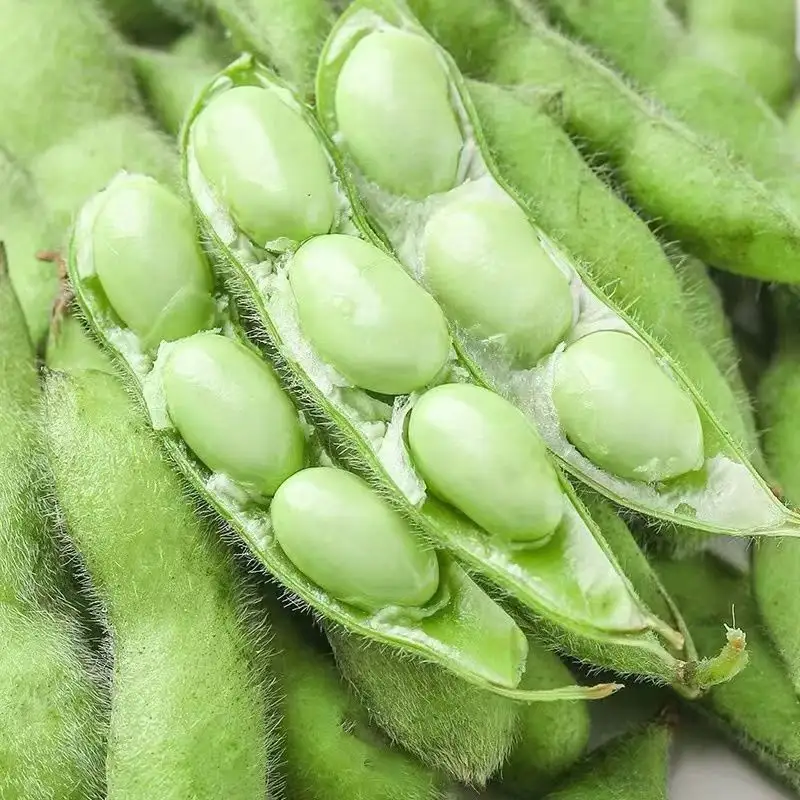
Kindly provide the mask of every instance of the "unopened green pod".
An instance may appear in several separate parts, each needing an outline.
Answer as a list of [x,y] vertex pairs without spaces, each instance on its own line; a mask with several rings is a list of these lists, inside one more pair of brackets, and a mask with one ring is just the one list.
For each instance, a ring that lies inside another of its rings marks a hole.
[[[619,504],[646,515],[712,533],[751,536],[797,535],[799,518],[779,502],[682,369],[639,323],[597,288],[590,273],[537,226],[535,207],[526,219],[530,241],[525,246],[516,233],[523,208],[492,159],[464,81],[450,57],[399,3],[366,0],[352,4],[338,21],[321,55],[316,108],[326,131],[339,148],[372,221],[378,225],[407,271],[451,308],[456,296],[453,279],[440,286],[441,261],[447,262],[453,276],[460,270],[458,295],[473,291],[472,326],[462,311],[455,313],[454,346],[473,380],[512,400],[535,426],[556,460],[577,478]],[[405,80],[406,49],[396,43],[412,38],[430,52],[431,85],[442,85],[438,102],[447,104],[461,131],[460,168],[451,185],[419,199],[413,179],[404,189],[405,163],[416,151],[397,145],[382,168],[396,171],[390,182],[375,166],[390,139],[412,143],[417,135],[451,144],[450,123],[439,127],[405,111],[412,107],[416,85]],[[483,273],[493,266],[494,282],[507,281],[501,295],[525,289],[506,266],[508,242],[520,241],[513,256],[539,276],[543,261],[560,274],[569,292],[554,291],[537,302],[545,316],[556,306],[574,307],[570,326],[539,360],[520,365],[513,316],[508,331],[486,331],[495,295],[483,289]],[[363,124],[373,135],[363,141],[352,106],[369,108],[380,125]],[[369,42],[382,40],[392,59],[372,57]],[[459,224],[439,224],[444,213],[459,217]],[[491,221],[483,232],[474,219],[485,214]],[[358,80],[360,72],[372,75],[368,83]],[[347,68],[352,58],[359,71]]]
[[[484,593],[450,557],[423,542],[408,521],[378,498],[363,480],[345,472],[346,488],[317,437],[284,392],[272,367],[245,341],[229,298],[209,283],[196,250],[196,237],[179,202],[152,179],[122,174],[81,210],[71,243],[69,269],[76,296],[92,329],[120,364],[132,387],[144,399],[150,420],[179,469],[195,491],[230,524],[260,564],[284,586],[323,617],[361,635],[432,660],[481,687],[522,700],[554,700],[603,695],[614,689],[606,686],[539,692],[516,689],[523,674],[527,644],[521,631],[507,613]],[[180,328],[171,328],[172,341],[144,340],[127,324],[129,299],[121,289],[127,282],[142,302],[136,328],[150,332],[180,295]],[[115,251],[116,267],[111,278],[102,268],[102,257]],[[141,252],[160,242],[161,262],[141,258]],[[329,556],[341,552],[352,555],[331,572]],[[391,543],[398,560],[390,561],[382,550],[381,538]],[[147,207],[150,213],[129,214],[128,209]],[[201,329],[191,334],[184,321]],[[141,280],[145,269],[152,282]]]
[[[501,84],[534,85],[552,91],[560,98],[552,113],[598,159],[610,165],[634,202],[649,218],[656,219],[666,235],[680,241],[685,249],[717,268],[766,280],[793,282],[800,278],[797,267],[800,244],[800,222],[782,196],[767,189],[752,173],[729,155],[723,143],[698,135],[673,116],[633,90],[622,78],[576,43],[549,27],[536,10],[522,0],[461,3],[456,14],[452,4],[434,0],[413,0],[412,8],[470,77],[491,80]],[[675,171],[676,162],[684,167]]]
[[656,722],[629,732],[605,744],[592,753],[560,784],[546,795],[547,800],[592,800],[599,796],[606,796],[621,800],[637,800],[641,799],[667,800],[672,735],[668,726],[660,722]]
[[[395,742],[431,768],[443,771],[461,783],[481,788],[490,779],[502,777],[505,789],[528,789],[549,782],[579,759],[589,739],[589,715],[585,703],[519,705],[458,681],[436,665],[419,665],[407,659],[391,658],[378,646],[361,642],[341,630],[329,629],[326,634],[333,647],[338,667],[376,723]],[[522,685],[532,689],[547,689],[570,684],[574,679],[557,656],[530,639],[527,666]]]
[[113,375],[97,370],[72,369],[67,373],[54,373],[47,379],[44,415],[49,458],[69,538],[74,543],[103,613],[113,655],[110,726],[106,771],[108,798],[231,796],[260,800],[274,791],[267,774],[276,755],[272,701],[264,654],[268,631],[265,617],[247,619],[247,591],[212,525],[203,522],[165,458],[143,414]]
[[[682,640],[639,601],[569,483],[549,461],[530,422],[507,401],[474,384],[458,353],[441,353],[442,323],[429,297],[386,252],[363,219],[351,185],[315,121],[282,82],[247,57],[225,70],[200,98],[183,133],[185,171],[195,209],[217,266],[254,326],[250,334],[259,342],[304,410],[332,442],[337,457],[393,501],[434,542],[478,571],[539,619],[547,620],[550,641],[595,663],[671,682],[683,673],[684,662],[668,651],[653,632],[680,649]],[[277,179],[264,191],[242,177],[270,162],[262,158],[248,166],[247,148],[235,147],[242,131],[223,133],[230,117],[220,112],[238,104],[254,153],[268,153],[273,146],[270,127],[283,118],[304,131],[291,136],[284,130],[276,143],[289,138],[307,143],[309,131],[316,136],[313,161],[307,157],[299,168],[304,182],[320,151],[325,155],[329,189],[336,199],[334,220],[306,216],[325,196],[321,167],[311,176],[318,195],[297,203],[290,159],[274,168]],[[281,203],[280,215],[314,235],[300,243],[274,229],[256,242],[242,230],[254,208]],[[455,430],[437,422],[448,419],[452,396],[468,391],[462,418],[482,419],[491,435],[460,442]],[[530,504],[536,502],[544,513],[508,520],[513,503],[501,512],[480,487],[483,480]],[[541,493],[521,495],[524,478],[502,487],[503,478],[490,475],[493,463],[511,471],[518,467],[541,486]],[[284,101],[287,112],[267,118],[258,109]],[[404,303],[395,305],[384,287],[402,285]],[[567,554],[581,564],[565,573],[563,566]],[[425,365],[424,371],[406,371],[406,364]],[[381,388],[410,394],[380,396]],[[403,386],[386,383],[401,374]],[[254,102],[259,91],[273,96]],[[371,392],[353,380],[369,382]],[[491,404],[474,399],[489,395]],[[353,366],[366,370],[356,377]]]
[[[448,788],[448,780],[437,767],[430,770],[409,754],[394,746],[371,724],[366,711],[342,679],[330,654],[323,652],[309,640],[310,632],[302,629],[300,619],[272,601],[270,607],[274,635],[272,645],[275,651],[272,661],[281,697],[279,730],[283,743],[283,760],[281,772],[287,795],[300,800],[443,800]],[[420,665],[407,661],[416,670]]]
[[[764,428],[764,449],[781,491],[789,502],[796,506],[800,503],[800,438],[797,434],[797,415],[800,411],[800,340],[795,332],[797,302],[787,295],[778,295],[775,305],[779,332],[777,351],[761,382],[758,392],[759,410]],[[794,541],[778,540],[752,548],[752,589],[765,628],[786,664],[789,676],[800,696],[800,637],[796,620],[799,609],[794,589],[800,570],[800,550]]]
[[103,754],[107,729],[106,701],[99,669],[84,639],[86,633],[64,598],[65,578],[62,566],[65,555],[57,550],[55,533],[46,520],[53,511],[37,417],[40,394],[37,372],[23,314],[14,295],[5,266],[5,253],[0,245],[0,402],[4,411],[0,419],[0,636],[3,642],[0,665],[0,796],[13,800],[81,800],[103,796]]
[[707,653],[713,646],[719,631],[719,618],[734,611],[736,624],[747,629],[748,667],[736,679],[723,686],[716,687],[699,703],[691,706],[706,718],[732,743],[767,771],[796,791],[800,788],[800,700],[783,661],[760,625],[759,611],[751,592],[749,576],[709,553],[682,561],[656,561],[657,571],[680,608],[699,648]]
[[122,53],[122,41],[94,0],[3,0],[0,9],[6,35],[2,48],[0,97],[4,110],[0,128],[0,142],[25,161],[71,135],[77,125],[86,125],[140,107],[135,85]]

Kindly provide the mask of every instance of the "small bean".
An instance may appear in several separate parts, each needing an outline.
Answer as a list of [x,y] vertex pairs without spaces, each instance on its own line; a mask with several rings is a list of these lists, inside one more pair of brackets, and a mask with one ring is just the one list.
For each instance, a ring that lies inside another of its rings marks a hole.
[[170,417],[186,443],[211,470],[222,473],[263,495],[272,496],[284,480],[302,468],[304,456],[304,438],[295,409],[272,370],[245,346],[217,334],[198,334],[178,343],[169,355],[164,368],[163,383]]
[[471,384],[448,384],[436,387],[424,394],[411,412],[408,430],[409,447],[415,464],[431,491],[451,503],[490,533],[509,541],[540,543],[548,539],[560,523],[564,513],[565,501],[556,473],[537,434],[520,411],[503,398],[488,390]]
[[[419,199],[431,194],[448,190],[455,185],[458,162],[463,142],[456,116],[450,102],[447,76],[434,48],[420,36],[394,29],[376,31],[367,35],[356,44],[342,68],[336,90],[335,105],[340,129],[347,148],[366,175],[393,193]],[[419,119],[425,119],[424,127],[417,124]]]
[[239,86],[225,92],[205,107],[193,123],[193,144],[200,169],[243,230],[261,247],[281,237],[298,241],[329,231],[334,221],[336,200],[330,165],[322,145],[300,114],[281,99],[276,92],[253,86]]
[[422,606],[430,600],[438,588],[439,570],[435,552],[422,546],[402,517],[385,504],[362,480],[351,473],[328,467],[303,469],[283,483],[275,495],[271,507],[275,535],[282,549],[299,570],[340,600],[369,611],[376,611],[387,606]]
[[573,305],[568,279],[547,255],[522,210],[509,198],[505,201],[492,198],[471,197],[467,194],[447,204],[431,217],[425,229],[423,245],[425,257],[424,272],[425,281],[448,315],[464,328],[484,338],[501,338],[516,367],[530,368],[545,354],[551,352],[566,333],[572,323]]
[[296,301],[302,330],[317,351],[348,379],[361,388],[387,394],[404,394],[420,388],[433,380],[448,359],[450,342],[446,320],[438,304],[407,275],[399,264],[375,246],[357,237],[333,234],[314,238],[300,247],[290,265],[289,278]]
[[556,362],[553,399],[561,424],[569,438],[582,453],[596,464],[619,476],[648,482],[668,480],[701,467],[704,461],[702,428],[697,410],[692,400],[660,367],[647,347],[631,335],[617,331],[600,331],[585,336],[567,348]]
[[108,188],[103,205],[94,221],[92,241],[95,268],[109,302],[124,323],[140,337],[145,348],[155,347],[162,341],[172,341],[210,327],[214,316],[211,273],[197,243],[193,219],[188,208],[180,199],[151,179],[140,177],[127,177]]

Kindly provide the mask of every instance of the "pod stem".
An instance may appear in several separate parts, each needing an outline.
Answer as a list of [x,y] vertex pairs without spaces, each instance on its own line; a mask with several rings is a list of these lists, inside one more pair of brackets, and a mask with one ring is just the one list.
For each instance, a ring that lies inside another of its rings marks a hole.
[[601,700],[624,688],[624,684],[609,683],[590,686],[568,686],[543,690],[511,689],[495,685],[492,689],[493,693],[524,703],[587,700]]
[[727,642],[717,656],[694,662],[686,663],[683,676],[683,683],[700,691],[706,690],[715,685],[726,682],[736,676],[748,663],[749,657],[746,647],[746,635],[741,629],[725,625]]
[[670,626],[665,622],[657,617],[653,616],[648,618],[648,626],[665,640],[671,647],[677,651],[683,651],[686,643],[684,635]]

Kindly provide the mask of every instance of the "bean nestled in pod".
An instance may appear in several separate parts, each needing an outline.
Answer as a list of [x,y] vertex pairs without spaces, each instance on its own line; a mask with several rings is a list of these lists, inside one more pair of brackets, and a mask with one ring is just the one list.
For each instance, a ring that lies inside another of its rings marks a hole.
[[467,186],[455,192],[454,199],[433,214],[426,225],[423,242],[425,282],[450,317],[466,330],[485,339],[500,340],[514,366],[525,369],[531,367],[561,341],[572,323],[573,305],[568,279],[547,254],[522,210],[510,197],[501,194],[481,195]]
[[562,427],[573,444],[591,461],[614,474],[629,479],[649,482],[664,481],[701,468],[704,462],[703,433],[698,412],[691,397],[680,388],[660,366],[647,347],[633,336],[623,332],[606,330],[591,333],[567,347],[556,362],[553,392],[553,401]]
[[404,519],[379,498],[366,483],[351,473],[336,468],[319,467],[302,470],[284,482],[278,490],[270,507],[275,535],[282,549],[297,568],[326,591],[343,601],[368,611],[377,611],[388,606],[416,607],[425,605],[435,594],[439,583],[438,559],[434,551],[423,546]]
[[436,51],[427,40],[417,35],[395,29],[377,30],[366,35],[353,48],[342,68],[336,89],[335,102],[336,112],[345,146],[367,177],[393,193],[418,199],[454,188],[463,141],[456,115],[450,101],[448,79]]
[[432,492],[452,504],[490,533],[511,542],[544,543],[554,532],[564,516],[565,500],[555,471],[537,434],[520,411],[499,395],[472,384],[446,384],[434,388],[424,394],[411,411],[408,429],[408,441],[414,463]]
[[317,352],[356,386],[372,391],[392,395],[409,393],[430,383],[443,367],[449,355],[450,341],[446,320],[436,301],[416,284],[392,258],[375,246],[354,236],[332,234],[313,238],[299,248],[289,266],[289,279],[297,305],[301,328]]
[[297,413],[272,370],[245,346],[218,334],[204,333],[180,341],[169,354],[163,371],[163,383],[168,411],[173,423],[190,448],[210,470],[224,474],[261,495],[272,496],[284,480],[304,466],[305,441]]
[[192,142],[196,159],[204,176],[240,226],[261,248],[278,239],[301,241],[312,236],[328,232],[333,224],[336,207],[336,195],[329,161],[322,144],[299,113],[273,91],[253,86],[238,86],[220,94],[193,121]]
[[199,248],[190,209],[176,196],[153,180],[142,176],[123,176],[109,186],[93,224],[92,239],[94,266],[108,301],[125,325],[138,335],[145,349],[153,348],[163,341],[174,341],[212,326],[214,314],[211,273]]

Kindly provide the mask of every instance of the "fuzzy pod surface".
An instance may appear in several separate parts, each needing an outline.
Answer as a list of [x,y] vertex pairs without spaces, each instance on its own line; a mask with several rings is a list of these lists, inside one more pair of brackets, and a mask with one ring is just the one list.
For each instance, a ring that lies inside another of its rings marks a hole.
[[598,797],[612,797],[616,800],[667,800],[667,786],[671,737],[668,727],[659,723],[653,723],[645,727],[632,731],[605,745],[593,753],[573,771],[563,784],[546,796],[547,800],[593,800]]
[[0,634],[3,644],[0,654],[0,795],[6,800],[93,800],[102,794],[102,754],[105,732],[105,714],[102,687],[75,613],[67,605],[62,591],[65,581],[52,530],[48,524],[43,455],[37,431],[38,377],[24,319],[0,260],[0,479]]
[[97,370],[76,370],[69,373],[52,373],[46,382],[45,415],[48,453],[69,536],[79,552],[109,630],[113,661],[110,731],[106,766],[109,798],[152,798],[223,797],[262,800],[272,790],[268,782],[269,758],[274,755],[272,708],[263,673],[266,619],[245,619],[246,590],[212,527],[200,519],[135,405],[113,375]]
[[75,129],[107,117],[140,107],[135,84],[123,58],[121,40],[95,0],[1,0],[0,11],[5,36],[0,52],[0,100],[4,108],[0,122],[0,145],[8,148],[24,161],[68,137]]
[[719,634],[720,620],[735,611],[736,624],[746,628],[750,662],[747,668],[730,683],[713,688],[699,704],[690,706],[699,711],[728,738],[755,761],[795,790],[800,789],[800,701],[780,657],[759,625],[759,615],[746,576],[709,553],[682,561],[657,561],[656,567],[664,583],[677,603],[700,650],[707,653]]
[[[523,705],[490,694],[454,677],[437,666],[394,656],[383,648],[330,627],[328,633],[340,671],[350,683],[375,724],[396,743],[432,768],[442,771],[461,783],[481,787],[502,769],[503,785],[512,791],[552,779],[580,757],[588,741],[589,719],[585,702],[539,703]],[[530,689],[545,689],[574,684],[574,679],[556,655],[529,640],[527,665],[521,686]]]

